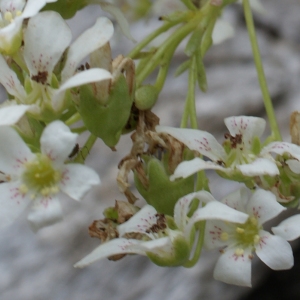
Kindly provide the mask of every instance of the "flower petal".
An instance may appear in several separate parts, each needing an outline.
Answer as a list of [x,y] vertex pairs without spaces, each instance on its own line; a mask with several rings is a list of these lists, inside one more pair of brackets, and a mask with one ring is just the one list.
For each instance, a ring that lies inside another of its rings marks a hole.
[[30,224],[31,228],[34,232],[38,231],[40,228],[51,225],[62,220],[63,219],[63,215],[60,203],[58,199],[56,198],[44,198],[40,199],[36,199],[34,200],[34,204],[28,216],[28,220]]
[[92,186],[100,184],[100,179],[97,173],[92,169],[86,166],[79,164],[67,164],[64,169],[60,187],[63,192],[73,199],[77,200],[81,200],[84,196],[91,188]]
[[[210,250],[213,249],[218,248],[222,248],[235,242],[236,241],[231,241],[230,236],[228,233],[231,233],[232,230],[230,226],[227,222],[215,220],[209,220],[206,222],[205,229],[204,244],[206,248]],[[225,239],[224,236],[224,232],[225,234]]]
[[225,172],[230,171],[230,169],[228,169],[224,168],[216,163],[208,161],[204,161],[203,159],[197,157],[193,159],[188,161],[184,161],[179,164],[175,170],[173,175],[170,176],[170,180],[173,181],[178,178],[186,178],[202,170],[206,169],[210,169],[219,170]]
[[11,224],[18,218],[20,214],[24,211],[31,201],[29,197],[25,197],[24,195],[19,192],[19,188],[21,185],[21,181],[16,181],[12,182],[5,182],[0,184],[0,204],[1,208],[0,213],[0,229]]
[[283,153],[288,153],[295,158],[299,160],[300,160],[300,147],[297,145],[291,143],[285,142],[272,142],[262,149],[261,153],[259,154],[264,155],[265,155],[271,152],[271,153],[275,153],[281,155],[285,154]]
[[157,212],[154,207],[150,205],[146,205],[126,222],[118,226],[119,235],[122,237],[124,234],[133,232],[142,233],[147,235],[152,238],[152,235],[146,232],[149,229],[155,224],[157,223],[157,219],[156,216]]
[[256,137],[260,137],[263,133],[266,125],[266,121],[264,119],[256,117],[246,116],[233,116],[235,117],[230,117],[225,119],[224,122],[230,133],[230,135],[235,137],[236,135],[241,134],[243,138],[243,142],[246,147],[249,148],[251,147],[252,140],[256,135]]
[[211,201],[216,201],[214,197],[209,193],[206,191],[201,191],[197,192],[191,193],[179,199],[176,204],[174,210],[174,219],[175,223],[179,229],[183,231],[186,225],[187,217],[190,207],[191,202],[195,199],[199,199],[201,201],[199,204],[201,207],[203,202],[207,203]]
[[32,17],[38,13],[48,2],[55,2],[57,1],[49,0],[47,1],[43,0],[35,1],[37,0],[28,0],[26,1],[26,5],[21,15],[21,16],[23,19]]
[[54,67],[61,57],[64,51],[70,43],[72,38],[72,34],[70,29],[66,23],[58,13],[51,11],[45,11],[36,15],[29,20],[27,29],[24,34],[24,58],[31,75],[38,75],[39,72],[47,72],[47,82],[50,83],[52,71],[53,71]]
[[[130,249],[129,247],[133,245],[139,245],[144,242],[137,240],[131,239],[117,238],[119,239],[114,239],[102,244],[95,249],[88,255],[75,264],[74,267],[78,268],[82,268],[89,265],[94,262],[101,259],[111,256],[119,254],[136,253],[135,251]],[[144,253],[140,253],[140,250],[138,254],[146,254]]]
[[66,62],[63,70],[62,71],[62,81],[63,83],[69,78],[74,75],[74,73],[78,65],[81,61],[84,58],[90,53],[101,47],[109,41],[113,34],[114,30],[112,22],[108,18],[102,17],[97,19],[95,25],[87,30],[76,39],[69,48]]
[[225,249],[225,253],[221,254],[221,255],[216,264],[214,271],[214,278],[223,282],[230,284],[235,284],[235,285],[251,287],[251,249],[245,249],[243,255],[238,255],[235,253],[236,249],[234,248]]
[[219,161],[217,160],[225,161],[227,156],[223,148],[217,141],[214,136],[207,132],[193,129],[179,128],[170,127],[162,126],[156,126],[156,131],[159,133],[164,133],[168,134],[172,136],[187,146],[189,149],[197,151],[203,155],[209,158],[214,161]]
[[[18,78],[15,72],[10,68],[9,67],[6,62],[2,55],[0,55],[0,83],[3,85],[7,92],[15,97],[19,100],[23,102],[26,96],[26,95],[25,91]],[[0,40],[1,42],[1,33],[0,35]],[[0,47],[1,47],[1,43],[0,42]]]
[[282,270],[289,269],[293,266],[294,262],[293,254],[292,249],[289,243],[281,237],[272,235],[268,232],[261,230],[259,236],[260,234],[260,240],[259,245],[256,246],[256,253],[259,258],[267,265],[274,270]]
[[300,162],[298,160],[290,159],[291,160],[287,160],[285,161],[287,165],[288,165],[292,172],[297,173],[295,174],[300,174]]
[[0,109],[0,126],[4,126],[5,125],[7,126],[12,125],[18,122],[19,120],[25,113],[30,107],[29,105],[10,105],[12,106],[8,106],[1,108]]
[[55,164],[60,165],[62,164],[71,152],[76,144],[77,134],[71,132],[68,126],[67,126],[62,122],[57,120],[49,124],[44,130],[40,139],[41,147],[41,153],[48,155]]
[[61,85],[59,89],[55,90],[54,94],[52,98],[53,105],[55,109],[59,110],[60,106],[60,102],[62,104],[65,93],[65,90],[82,85],[88,83],[92,82],[96,82],[112,78],[112,76],[107,70],[98,68],[93,68],[76,74],[67,80]]
[[245,212],[246,208],[246,205],[248,201],[248,196],[247,189],[243,187],[237,190],[236,190],[225,197],[221,200],[221,202],[234,209],[240,211]]
[[212,202],[207,203],[204,207],[197,209],[195,213],[193,214],[192,219],[196,222],[203,220],[219,220],[237,223],[245,223],[249,216],[245,213],[236,210],[220,202],[216,201],[212,201]]
[[115,5],[111,4],[107,2],[101,1],[100,3],[98,2],[103,10],[111,14],[116,20],[117,21],[122,32],[127,38],[134,42],[136,42],[135,41],[130,32],[129,24],[128,24],[127,20],[124,16],[121,10]]
[[300,237],[300,215],[298,214],[291,217],[290,217],[283,221],[277,226],[272,228],[273,233],[283,238],[288,241],[292,241]]
[[246,206],[246,211],[250,215],[251,215],[255,216],[258,220],[260,224],[262,224],[270,220],[281,213],[283,211],[287,209],[281,205],[277,202],[276,197],[272,192],[261,189],[257,189],[253,194],[249,200]]
[[14,175],[18,176],[23,170],[24,164],[34,158],[35,156],[14,129],[5,126],[0,128],[0,158],[1,156],[0,163],[0,171],[10,175]]
[[237,165],[236,168],[241,171],[242,174],[246,176],[254,176],[267,175],[272,176],[279,175],[279,171],[276,164],[272,161],[269,159],[262,158],[258,158],[249,164]]

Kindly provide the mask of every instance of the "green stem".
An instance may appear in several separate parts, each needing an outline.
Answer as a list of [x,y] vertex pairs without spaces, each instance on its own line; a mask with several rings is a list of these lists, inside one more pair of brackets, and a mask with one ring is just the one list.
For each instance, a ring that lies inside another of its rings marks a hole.
[[270,126],[274,139],[279,141],[282,140],[281,136],[277,122],[273,106],[270,96],[265,76],[260,53],[257,41],[253,19],[251,8],[248,0],[243,0],[243,4],[246,23],[250,39],[254,60],[258,76],[258,79],[260,86],[266,111],[270,125]]
[[183,14],[182,17],[172,22],[167,22],[159,28],[149,35],[136,46],[131,51],[127,56],[128,57],[133,59],[139,54],[142,49],[150,43],[150,42],[163,33],[176,25],[186,20],[187,18],[186,14]]
[[65,122],[66,125],[69,126],[81,120],[81,117],[79,113],[78,112],[76,113],[67,120]]
[[83,150],[80,150],[76,157],[73,161],[74,162],[82,164],[84,164],[86,158],[89,153],[89,152],[92,148],[97,139],[97,137],[91,134],[90,135],[84,146],[80,149],[86,149],[86,155],[83,155]]
[[181,1],[188,9],[193,10],[197,10],[197,7],[190,1],[192,0],[181,0]]
[[140,74],[137,74],[136,79],[136,85],[139,86],[144,80],[147,76],[153,72],[159,63],[163,63],[165,62],[161,62],[162,57],[167,53],[172,55],[181,41],[190,33],[194,30],[199,22],[199,16],[196,16],[190,21],[186,24],[182,26],[176,31],[160,46],[158,50],[149,61],[148,63],[141,72]]

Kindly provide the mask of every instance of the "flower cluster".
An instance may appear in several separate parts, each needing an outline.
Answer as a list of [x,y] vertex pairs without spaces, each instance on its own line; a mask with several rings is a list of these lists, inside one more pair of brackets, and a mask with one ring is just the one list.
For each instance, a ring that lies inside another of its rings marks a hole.
[[[259,0],[184,0],[178,1],[162,0],[153,2],[147,0],[107,1],[19,0],[0,0],[0,82],[8,94],[0,106],[0,229],[12,224],[26,208],[31,207],[27,218],[33,231],[61,220],[63,216],[60,200],[62,193],[79,202],[93,186],[100,184],[99,175],[84,163],[86,158],[98,138],[114,152],[121,136],[131,132],[132,148],[118,165],[117,185],[127,201],[116,201],[115,206],[104,210],[104,219],[94,221],[90,227],[90,235],[101,240],[101,245],[74,265],[81,268],[103,258],[117,260],[129,254],[145,255],[158,266],[176,266],[193,267],[199,259],[202,250],[219,249],[221,254],[214,269],[214,278],[227,283],[251,287],[251,262],[255,254],[274,271],[293,267],[293,252],[288,242],[300,237],[300,215],[296,214],[272,228],[273,235],[263,228],[264,223],[275,218],[283,211],[300,206],[300,119],[298,111],[292,115],[292,143],[282,141],[270,100],[264,89],[263,95],[272,134],[260,141],[266,126],[265,119],[253,116],[232,116],[225,119],[227,130],[222,144],[210,133],[198,129],[195,107],[195,84],[204,92],[208,87],[203,59],[210,46],[233,36],[234,31],[219,18],[225,8],[235,2],[243,4],[248,30],[253,32],[252,11],[264,12]],[[132,21],[150,15],[158,16],[163,25],[135,45],[128,55],[121,54],[113,59],[110,42],[114,32],[113,22],[108,17],[99,17],[94,25],[73,41],[72,32],[65,20],[87,5],[97,3],[115,19],[126,37],[132,40],[126,16]],[[179,45],[185,42],[186,60],[177,68],[176,75],[188,71],[188,90],[180,128],[159,125],[159,119],[152,111],[164,86],[173,56]],[[205,170],[214,170],[221,178],[242,183],[242,187],[219,201],[210,192],[210,184]],[[255,33],[250,37],[258,73],[262,69]],[[135,188],[146,203],[143,207],[136,206],[137,197],[131,190],[129,175],[133,174]],[[81,133],[86,133],[84,145],[79,145],[76,140]],[[264,76],[259,73],[258,78],[262,87],[266,87]]]

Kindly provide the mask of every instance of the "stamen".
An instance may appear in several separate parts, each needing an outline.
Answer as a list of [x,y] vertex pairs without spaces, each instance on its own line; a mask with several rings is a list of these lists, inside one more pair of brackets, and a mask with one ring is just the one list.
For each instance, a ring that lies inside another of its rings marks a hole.
[[5,11],[4,19],[10,22],[13,20],[13,17],[11,12],[7,11],[6,13]]
[[236,228],[236,232],[241,234],[245,232],[246,231],[242,228],[238,227]]
[[240,256],[242,256],[244,253],[244,249],[240,248],[237,248],[235,251],[235,255]]
[[221,240],[224,241],[228,240],[228,236],[229,237],[227,232],[222,232],[220,236]]

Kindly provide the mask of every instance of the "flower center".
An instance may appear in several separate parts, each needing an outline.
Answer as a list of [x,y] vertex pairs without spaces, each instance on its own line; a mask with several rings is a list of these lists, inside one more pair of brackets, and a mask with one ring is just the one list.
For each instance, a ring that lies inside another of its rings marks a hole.
[[61,178],[61,173],[53,168],[52,163],[48,156],[46,156],[41,154],[37,154],[35,159],[25,164],[26,171],[23,174],[23,184],[20,189],[25,195],[29,191],[34,192],[31,196],[33,199],[36,198],[37,194],[41,194],[43,196],[50,196],[51,194],[55,194],[59,192],[59,187],[58,183]]
[[259,241],[259,231],[261,227],[258,223],[257,219],[253,216],[252,216],[250,217],[249,217],[245,224],[238,224],[235,231],[235,239],[237,242],[237,246],[244,248],[251,246],[255,246]]

